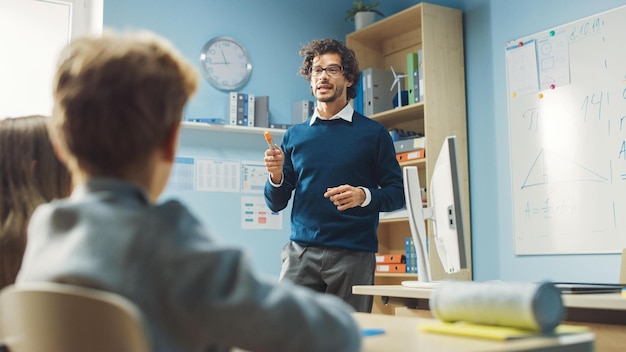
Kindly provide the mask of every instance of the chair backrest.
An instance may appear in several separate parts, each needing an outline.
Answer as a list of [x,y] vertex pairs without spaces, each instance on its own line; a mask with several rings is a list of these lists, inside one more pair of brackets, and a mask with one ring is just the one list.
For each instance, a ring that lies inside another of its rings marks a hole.
[[0,293],[0,341],[7,346],[10,352],[60,351],[66,352],[103,351],[122,351],[145,352],[150,350],[146,332],[141,320],[141,314],[134,304],[117,294],[69,285],[46,282],[38,283],[22,283],[5,288]]

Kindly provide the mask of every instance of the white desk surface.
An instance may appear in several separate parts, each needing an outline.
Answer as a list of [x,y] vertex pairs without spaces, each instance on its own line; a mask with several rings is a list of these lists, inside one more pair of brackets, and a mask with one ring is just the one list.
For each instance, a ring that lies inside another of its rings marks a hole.
[[363,337],[363,352],[423,351],[452,351],[456,352],[469,351],[533,351],[537,350],[548,351],[593,351],[594,345],[594,333],[585,333],[569,335],[565,335],[558,337],[538,337],[518,339],[506,341],[498,341],[476,338],[469,338],[442,334],[422,332],[416,327],[421,323],[434,321],[430,319],[425,319],[377,314],[355,313],[354,316],[362,329],[385,329],[385,334]]
[[[571,308],[605,309],[608,310],[626,310],[626,298],[623,298],[620,293],[604,293],[600,294],[562,294],[564,306]],[[362,285],[353,287],[352,293],[356,294],[406,298],[427,299],[430,297],[431,289],[425,289],[409,288],[398,285]]]

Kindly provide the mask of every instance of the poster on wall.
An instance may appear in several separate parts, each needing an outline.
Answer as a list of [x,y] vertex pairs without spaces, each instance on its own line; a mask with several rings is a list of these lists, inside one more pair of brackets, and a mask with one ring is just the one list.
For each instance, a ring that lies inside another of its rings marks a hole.
[[242,161],[241,166],[241,178],[242,182],[241,189],[242,192],[251,193],[262,193],[264,189],[266,181],[268,180],[268,173],[264,163],[253,161]]
[[242,229],[266,229],[281,230],[283,221],[282,212],[273,212],[267,207],[263,196],[242,196],[241,209],[242,207],[242,223],[241,225]]
[[167,188],[174,191],[193,191],[195,187],[195,159],[192,157],[176,157],[169,177]]
[[229,192],[240,192],[240,161],[233,161],[217,159],[206,159],[196,158],[196,191]]

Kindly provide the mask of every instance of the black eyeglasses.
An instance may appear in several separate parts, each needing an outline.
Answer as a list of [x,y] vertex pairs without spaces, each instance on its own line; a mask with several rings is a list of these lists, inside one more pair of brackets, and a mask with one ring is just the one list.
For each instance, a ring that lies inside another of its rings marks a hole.
[[311,76],[315,77],[319,77],[325,71],[330,76],[337,76],[341,74],[344,68],[342,66],[336,65],[330,65],[325,68],[323,68],[319,66],[314,66],[309,69]]

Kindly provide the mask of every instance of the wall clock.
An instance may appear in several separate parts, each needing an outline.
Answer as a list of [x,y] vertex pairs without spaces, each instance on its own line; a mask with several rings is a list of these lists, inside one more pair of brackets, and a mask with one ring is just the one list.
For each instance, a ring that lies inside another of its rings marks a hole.
[[246,84],[250,77],[252,69],[252,65],[246,50],[243,45],[233,38],[224,36],[220,36],[210,39],[203,47],[200,56],[200,65],[201,71],[205,79],[215,88],[226,91],[231,91],[239,89]]

